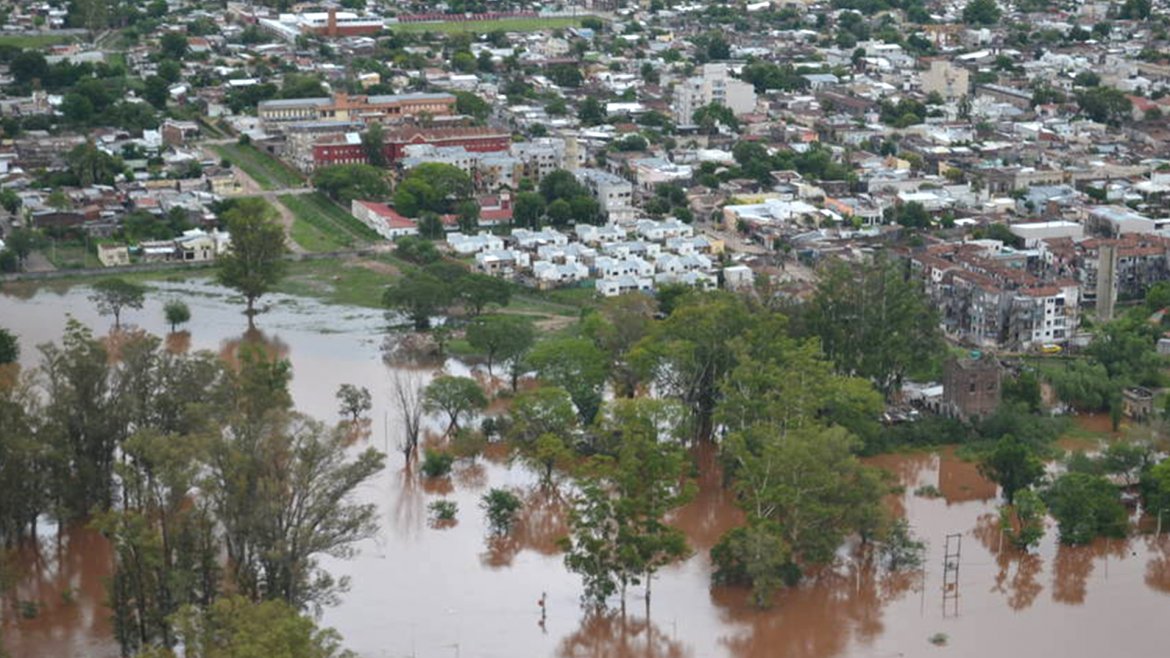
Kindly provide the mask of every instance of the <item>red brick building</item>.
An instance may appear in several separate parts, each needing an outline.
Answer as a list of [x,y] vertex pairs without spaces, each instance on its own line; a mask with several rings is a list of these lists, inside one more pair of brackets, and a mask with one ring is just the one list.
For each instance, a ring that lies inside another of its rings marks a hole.
[[[512,139],[508,133],[484,127],[460,127],[430,128],[410,127],[384,132],[383,153],[387,163],[394,163],[404,157],[406,146],[426,144],[438,147],[462,147],[471,152],[493,152],[508,151]],[[323,137],[314,144],[312,156],[314,168],[340,164],[369,163],[365,149],[356,133],[349,133]]]

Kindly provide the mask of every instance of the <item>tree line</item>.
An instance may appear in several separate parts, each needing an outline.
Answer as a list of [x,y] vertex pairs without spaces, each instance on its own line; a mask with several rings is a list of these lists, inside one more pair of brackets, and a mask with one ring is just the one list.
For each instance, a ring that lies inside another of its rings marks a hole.
[[[38,519],[47,516],[68,523],[89,523],[110,539],[116,557],[107,590],[116,636],[125,656],[149,649],[163,655],[182,638],[188,649],[211,624],[231,624],[223,610],[249,608],[240,615],[288,619],[289,633],[306,631],[296,612],[331,603],[345,587],[316,564],[320,554],[345,555],[351,544],[376,530],[373,506],[354,503],[351,492],[383,467],[384,456],[371,448],[348,458],[344,433],[296,413],[287,388],[292,374],[287,362],[270,353],[262,343],[244,341],[230,364],[211,352],[177,353],[163,348],[160,339],[141,332],[116,332],[103,339],[72,319],[61,342],[40,345],[41,365],[32,371],[17,375],[9,365],[0,392],[0,536],[6,545],[35,535]],[[335,640],[312,629],[307,646],[336,647]],[[224,655],[211,650],[225,640],[221,628],[206,639],[205,655]]]

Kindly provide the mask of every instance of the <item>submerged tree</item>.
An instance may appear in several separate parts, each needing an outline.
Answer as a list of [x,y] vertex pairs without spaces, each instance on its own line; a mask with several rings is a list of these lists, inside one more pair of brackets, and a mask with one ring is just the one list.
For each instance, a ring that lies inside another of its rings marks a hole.
[[897,389],[910,369],[929,363],[942,352],[942,343],[936,315],[918,284],[908,276],[901,264],[893,260],[880,260],[872,264],[859,267],[843,264],[830,267],[823,278],[811,303],[808,320],[812,332],[819,337],[825,353],[841,373],[871,379],[887,397]]
[[621,444],[615,458],[601,457],[593,466],[596,475],[585,480],[570,512],[570,535],[563,540],[566,567],[582,576],[585,587],[583,603],[595,609],[604,608],[608,597],[619,592],[624,610],[626,588],[631,585],[645,584],[646,604],[649,609],[652,578],[658,569],[685,556],[690,550],[681,531],[665,523],[665,515],[690,499],[694,490],[685,478],[690,463],[677,438],[678,426],[662,422],[665,418],[681,418],[681,412],[667,409],[673,403],[657,400],[637,399],[619,401],[606,411],[603,430],[621,435]]
[[1009,434],[1001,437],[997,442],[993,450],[979,464],[980,472],[987,478],[1000,485],[1005,499],[1009,505],[1014,502],[1016,493],[1031,486],[1040,480],[1044,473],[1044,465],[1032,448]]
[[191,311],[187,304],[181,300],[177,299],[167,301],[163,308],[164,316],[166,321],[170,327],[171,333],[175,333],[178,326],[187,323],[191,318]]
[[249,327],[254,327],[255,302],[273,288],[285,274],[286,269],[283,257],[286,252],[284,230],[275,220],[275,210],[264,200],[257,197],[237,200],[222,217],[231,235],[231,249],[219,258],[218,282],[235,290],[245,297]]
[[446,431],[458,431],[460,418],[471,415],[486,406],[487,402],[485,395],[477,382],[471,378],[446,375],[437,377],[425,388],[423,400],[425,408],[432,413],[443,412],[450,422]]
[[117,278],[99,280],[92,285],[93,291],[89,298],[96,305],[100,315],[113,315],[115,322],[115,330],[120,330],[120,319],[123,309],[131,309],[140,310],[143,305],[146,290],[143,286]]

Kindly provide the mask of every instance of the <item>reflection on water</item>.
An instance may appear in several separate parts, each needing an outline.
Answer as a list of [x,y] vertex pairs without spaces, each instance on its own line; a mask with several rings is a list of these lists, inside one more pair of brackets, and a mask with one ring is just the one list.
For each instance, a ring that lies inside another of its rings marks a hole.
[[[360,492],[363,499],[377,505],[382,531],[361,545],[354,560],[322,559],[336,577],[350,576],[353,585],[340,606],[325,611],[323,623],[337,628],[361,658],[464,655],[509,658],[516,656],[773,657],[820,658],[939,654],[926,638],[945,631],[952,655],[1059,655],[1074,658],[1115,654],[1121,636],[1128,655],[1162,655],[1162,623],[1170,591],[1170,538],[1101,542],[1080,548],[1058,546],[1054,527],[1032,553],[1000,545],[994,486],[949,450],[874,457],[866,461],[889,471],[903,490],[888,502],[929,545],[924,570],[897,574],[884,573],[868,558],[846,558],[779,595],[773,608],[761,611],[749,606],[745,589],[711,587],[708,551],[721,535],[743,519],[721,482],[715,452],[708,446],[694,451],[700,474],[697,496],[668,520],[686,533],[696,551],[687,561],[662,570],[655,579],[649,621],[641,608],[643,589],[630,589],[628,615],[585,616],[579,607],[580,581],[565,570],[556,541],[566,533],[566,490],[540,488],[533,475],[510,461],[503,446],[488,444],[482,459],[459,462],[449,479],[423,480],[414,465],[404,468],[393,444],[400,436],[388,365],[382,360],[383,320],[381,312],[323,307],[304,300],[277,298],[272,311],[260,317],[262,332],[244,334],[247,322],[221,289],[199,284],[168,284],[167,295],[154,295],[126,320],[156,335],[166,335],[161,306],[163,299],[181,295],[193,309],[189,333],[171,349],[212,349],[233,359],[242,343],[251,341],[293,362],[292,393],[298,408],[324,421],[337,422],[337,386],[346,382],[369,388],[375,401],[369,420],[350,427],[354,449],[372,445],[393,453],[389,467]],[[96,533],[73,527],[57,542],[50,537],[18,554],[23,570],[14,600],[40,601],[38,617],[24,621],[11,600],[2,608],[5,641],[14,658],[53,656],[115,656],[101,582],[110,565],[109,547]],[[26,346],[61,336],[66,308],[91,327],[108,327],[85,300],[86,290],[60,290],[0,299],[0,323],[16,331]],[[478,499],[492,486],[512,490],[525,502],[511,534],[491,537]],[[944,536],[962,534],[958,616],[944,617],[941,593]],[[458,504],[458,524],[441,530],[429,526],[427,505],[442,497]],[[439,364],[411,362],[407,367],[424,384]],[[430,424],[428,445],[442,445],[440,422]],[[939,499],[914,495],[925,484],[939,489]],[[543,626],[537,602],[547,592],[547,618]],[[24,349],[23,365],[36,365],[36,349]],[[449,361],[447,370],[464,375],[468,368]],[[1067,631],[1092,624],[1092,634]]]
[[38,656],[83,657],[101,657],[115,654],[110,637],[112,632],[109,611],[104,605],[105,596],[104,581],[112,566],[112,554],[108,542],[96,531],[78,526],[67,528],[58,536],[55,532],[19,547],[14,560],[17,578],[15,588],[0,608],[4,621],[5,646],[14,658]]
[[624,616],[616,612],[593,614],[584,616],[578,629],[562,639],[557,649],[557,656],[563,658],[592,658],[602,656],[616,658],[682,658],[694,655],[676,639],[666,634],[651,620],[630,615]]

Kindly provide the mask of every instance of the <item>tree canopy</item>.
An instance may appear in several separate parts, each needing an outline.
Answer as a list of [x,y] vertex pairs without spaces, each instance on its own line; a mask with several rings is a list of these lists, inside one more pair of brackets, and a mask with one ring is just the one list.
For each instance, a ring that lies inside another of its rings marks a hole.
[[286,267],[283,257],[286,251],[284,229],[276,220],[275,210],[262,198],[248,198],[238,200],[221,216],[231,236],[231,246],[228,252],[218,258],[218,282],[239,292],[246,299],[246,313],[251,326],[256,313],[255,302],[270,291],[284,276]]

